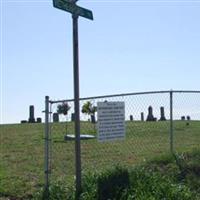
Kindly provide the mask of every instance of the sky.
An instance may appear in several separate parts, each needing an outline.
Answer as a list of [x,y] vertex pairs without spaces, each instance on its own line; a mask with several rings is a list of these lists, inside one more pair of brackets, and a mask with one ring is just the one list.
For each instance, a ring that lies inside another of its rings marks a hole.
[[[121,93],[161,90],[200,90],[200,28],[199,24],[200,16],[200,1],[161,1],[107,0],[80,0],[77,4],[93,11],[94,21],[79,17],[79,56],[80,78],[80,97],[116,94]],[[0,7],[1,26],[0,37],[1,55],[0,59],[1,71],[1,104],[0,108],[1,116],[0,123],[18,123],[23,119],[28,119],[29,105],[35,105],[35,117],[43,117],[45,95],[49,95],[52,100],[73,98],[72,26],[71,14],[54,8],[51,0],[1,0]]]

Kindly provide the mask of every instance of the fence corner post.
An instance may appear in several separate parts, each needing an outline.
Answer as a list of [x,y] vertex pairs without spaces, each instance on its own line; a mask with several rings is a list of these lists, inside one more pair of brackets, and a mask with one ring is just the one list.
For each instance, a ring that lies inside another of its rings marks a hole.
[[45,199],[49,199],[49,96],[45,96],[45,136],[44,134],[45,141],[45,145],[44,154],[45,152],[44,159],[44,174],[45,178],[44,187],[44,193]]
[[173,90],[170,90],[170,151],[173,155],[174,151],[174,140],[173,135],[174,137],[173,126]]

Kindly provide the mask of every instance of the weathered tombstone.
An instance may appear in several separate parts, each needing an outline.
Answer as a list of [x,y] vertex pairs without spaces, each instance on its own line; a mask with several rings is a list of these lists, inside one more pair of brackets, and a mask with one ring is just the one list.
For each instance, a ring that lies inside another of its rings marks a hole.
[[160,116],[160,121],[166,121],[164,110],[164,107],[160,107],[160,112],[161,118]]
[[29,118],[28,122],[31,123],[35,123],[34,112],[34,106],[32,105],[30,105],[29,110]]
[[133,115],[130,115],[130,121],[133,121]]
[[91,121],[94,125],[96,122],[95,115],[91,115]]
[[146,121],[155,121],[158,119],[154,118],[153,113],[153,109],[150,105],[148,108],[148,115]]
[[188,116],[186,117],[189,122],[191,120],[190,116]]
[[37,123],[41,123],[42,122],[42,118],[38,117],[36,120]]
[[144,121],[144,114],[145,113],[141,112],[141,121]]
[[23,123],[27,123],[27,120],[21,120],[22,125]]
[[184,121],[185,120],[185,116],[181,116],[181,120]]
[[59,122],[59,117],[58,113],[53,113],[53,122]]
[[71,116],[71,121],[74,122],[75,120],[75,113],[72,113]]
[[188,126],[189,124],[190,118],[191,120],[190,116],[188,116],[186,117],[187,121],[186,125]]

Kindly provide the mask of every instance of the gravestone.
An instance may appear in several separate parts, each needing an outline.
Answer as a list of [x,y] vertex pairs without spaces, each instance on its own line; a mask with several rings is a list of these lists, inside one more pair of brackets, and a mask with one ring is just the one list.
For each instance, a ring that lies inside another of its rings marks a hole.
[[75,120],[75,113],[71,113],[71,121],[74,122]]
[[95,115],[91,115],[91,121],[94,125],[96,122]]
[[41,123],[42,122],[42,118],[38,117],[36,120],[37,123]]
[[21,120],[22,125],[23,123],[27,123],[27,120]]
[[190,116],[186,116],[187,121],[186,125],[188,126],[189,124],[190,118],[191,120]]
[[146,121],[155,121],[158,119],[154,118],[153,114],[153,110],[152,106],[149,106],[148,109],[148,115]]
[[160,121],[166,121],[164,110],[164,107],[160,107],[160,112],[161,118],[160,116]]
[[189,120],[190,122],[190,116],[188,116],[190,115],[186,116],[187,122],[186,121],[186,126],[189,126],[190,125]]
[[181,120],[184,121],[185,120],[185,116],[181,116]]
[[53,122],[59,122],[59,117],[58,113],[53,113]]
[[144,121],[144,114],[145,113],[141,112],[141,121]]
[[133,121],[133,115],[130,115],[130,121]]
[[188,116],[186,117],[189,122],[191,120],[190,116]]
[[29,118],[28,122],[31,123],[35,123],[34,112],[34,106],[32,105],[30,105],[29,110]]

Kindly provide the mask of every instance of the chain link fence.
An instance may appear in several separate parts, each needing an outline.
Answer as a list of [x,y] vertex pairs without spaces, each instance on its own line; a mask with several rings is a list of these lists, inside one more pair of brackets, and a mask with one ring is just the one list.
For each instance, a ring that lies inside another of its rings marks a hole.
[[[200,134],[200,91],[161,91],[159,92],[151,92],[104,96],[85,98],[80,99],[80,107],[81,145],[81,154],[82,172],[98,171],[99,172],[118,164],[128,166],[132,166],[154,157],[174,151],[186,151],[195,148],[199,148]],[[66,186],[74,184],[75,178],[75,159],[74,118],[74,100],[66,100],[56,101],[48,100],[46,110],[46,181],[50,175],[50,182],[63,182]],[[112,141],[98,142],[97,117],[96,107],[98,102],[125,102],[125,139]],[[87,108],[90,108],[88,112]]]
[[198,92],[187,92],[187,93],[179,91],[180,92],[174,92],[173,95],[173,134],[174,138],[173,142],[174,146],[174,150],[180,152],[190,150],[194,148],[200,148],[200,93]]

